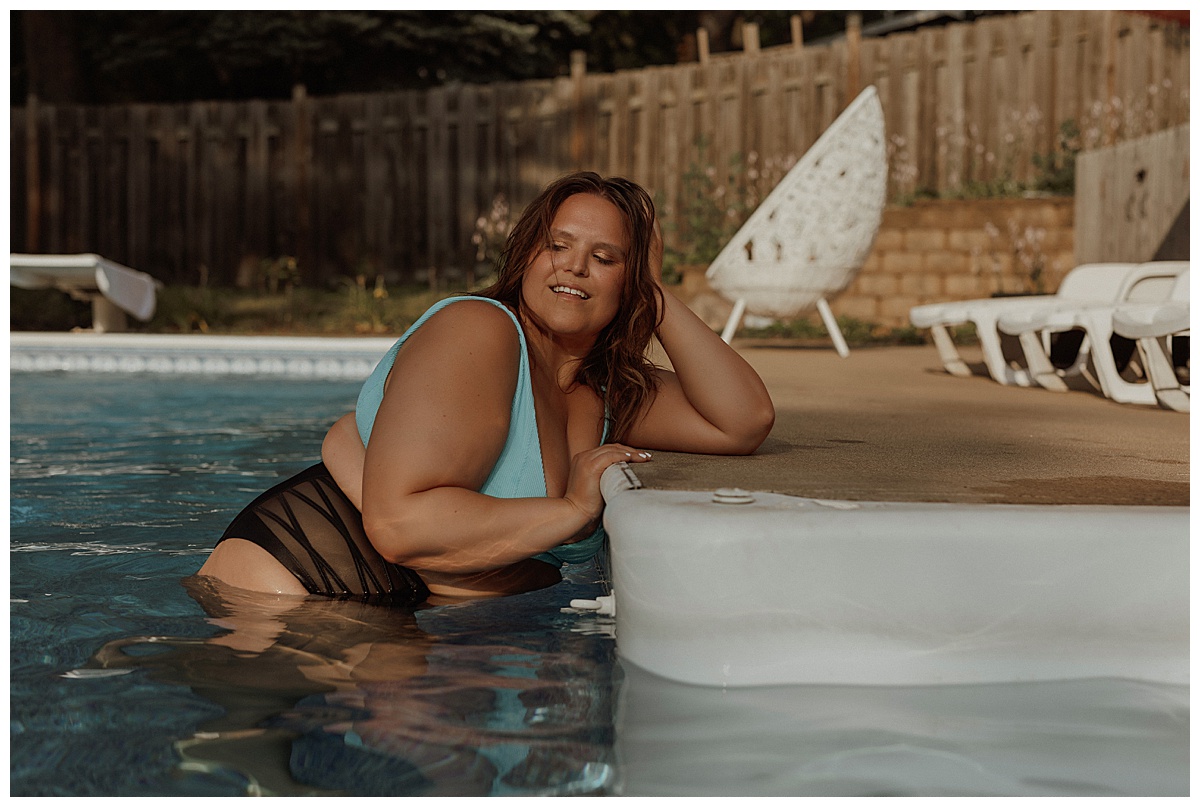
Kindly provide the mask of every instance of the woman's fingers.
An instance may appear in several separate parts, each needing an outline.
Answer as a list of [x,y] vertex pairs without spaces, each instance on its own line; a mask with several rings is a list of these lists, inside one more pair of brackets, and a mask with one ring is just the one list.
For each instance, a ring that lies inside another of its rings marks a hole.
[[[599,458],[606,459],[605,468],[609,464],[622,461],[635,462],[644,462],[652,459],[652,455],[648,452],[618,444],[607,444],[597,449]],[[615,460],[611,458],[615,455]]]
[[603,501],[600,491],[600,477],[608,467],[619,462],[630,462],[637,463],[649,461],[652,457],[649,452],[618,444],[606,444],[597,448],[582,452],[574,457],[565,497],[590,516],[598,516],[603,508]]

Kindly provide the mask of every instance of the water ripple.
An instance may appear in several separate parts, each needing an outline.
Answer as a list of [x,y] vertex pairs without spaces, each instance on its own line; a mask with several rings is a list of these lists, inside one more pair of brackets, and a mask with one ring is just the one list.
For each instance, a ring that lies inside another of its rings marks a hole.
[[170,556],[179,556],[208,554],[212,548],[187,547],[189,548],[167,547],[145,544],[112,545],[92,541],[88,542],[48,542],[14,543],[9,546],[12,553],[33,552],[67,552],[72,555],[81,556],[131,555],[152,553]]

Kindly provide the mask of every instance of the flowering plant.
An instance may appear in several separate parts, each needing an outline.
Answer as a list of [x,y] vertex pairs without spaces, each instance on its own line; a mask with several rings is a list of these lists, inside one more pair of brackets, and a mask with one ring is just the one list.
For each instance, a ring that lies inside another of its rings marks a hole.
[[[710,263],[741,227],[749,216],[796,162],[796,156],[762,158],[752,150],[745,157],[739,153],[731,156],[726,170],[720,173],[715,166],[691,163],[683,176],[681,198],[669,230],[674,237],[665,254],[666,275],[679,265]],[[702,141],[697,149],[704,150]]]
[[504,194],[499,192],[494,198],[489,212],[477,219],[471,242],[476,245],[476,262],[493,265],[500,256],[507,238],[513,226],[510,216],[510,209]]

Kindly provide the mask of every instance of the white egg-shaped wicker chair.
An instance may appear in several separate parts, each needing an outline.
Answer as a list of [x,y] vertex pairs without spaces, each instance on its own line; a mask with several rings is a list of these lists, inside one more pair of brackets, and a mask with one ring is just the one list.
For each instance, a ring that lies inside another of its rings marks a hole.
[[721,337],[730,342],[745,313],[774,318],[795,317],[817,308],[839,354],[848,356],[848,349],[826,300],[848,287],[866,260],[879,227],[886,198],[888,171],[883,110],[874,87],[868,87],[847,107],[762,202],[712,262],[706,274],[711,287],[735,305]]

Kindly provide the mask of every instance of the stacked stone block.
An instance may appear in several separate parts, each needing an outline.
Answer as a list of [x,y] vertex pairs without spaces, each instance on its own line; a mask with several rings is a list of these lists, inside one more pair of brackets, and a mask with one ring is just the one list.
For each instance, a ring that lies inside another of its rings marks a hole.
[[907,325],[910,308],[926,303],[1038,291],[1030,272],[1034,263],[1041,262],[1041,291],[1052,293],[1065,274],[1074,266],[1073,199],[1068,196],[1024,199],[924,200],[907,207],[888,207],[868,259],[853,283],[831,303],[834,313],[892,328]]

